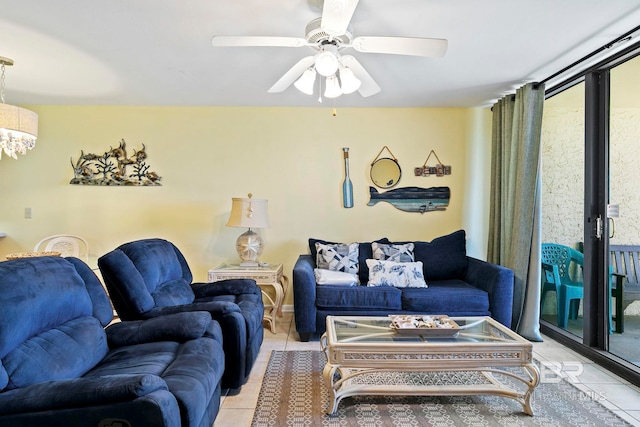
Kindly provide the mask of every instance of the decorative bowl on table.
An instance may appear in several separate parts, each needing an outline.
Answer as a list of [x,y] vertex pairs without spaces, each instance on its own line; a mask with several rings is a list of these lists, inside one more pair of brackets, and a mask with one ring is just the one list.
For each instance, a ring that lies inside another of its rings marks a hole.
[[441,337],[453,336],[459,332],[461,328],[457,323],[445,315],[389,315],[391,322],[390,328],[399,334],[432,336]]

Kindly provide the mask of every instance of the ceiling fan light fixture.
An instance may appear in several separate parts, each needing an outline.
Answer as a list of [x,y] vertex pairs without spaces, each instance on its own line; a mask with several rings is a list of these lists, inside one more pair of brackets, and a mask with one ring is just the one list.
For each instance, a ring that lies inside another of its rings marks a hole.
[[294,84],[295,87],[301,92],[308,95],[313,95],[314,84],[316,79],[316,70],[312,67],[308,68]]
[[324,96],[327,98],[336,98],[342,95],[342,91],[337,77],[334,75],[326,78],[326,84]]
[[356,77],[351,69],[346,67],[340,68],[339,74],[341,85],[341,89],[342,93],[346,94],[350,94],[358,90],[361,85],[361,81]]
[[[352,55],[342,55],[342,49],[351,48],[358,52],[380,54],[388,54],[423,57],[441,57],[447,52],[448,44],[446,39],[416,37],[372,36],[362,36],[354,37],[350,25],[355,10],[360,0],[309,0],[315,6],[322,7],[322,16],[314,19],[306,25],[304,37],[270,36],[214,36],[212,40],[213,46],[228,47],[262,47],[266,46],[283,47],[296,47],[307,46],[313,50],[315,54],[304,57],[291,67],[267,92],[272,93],[281,93],[295,83],[296,87],[306,94],[313,94],[312,87],[308,82],[310,73],[304,71],[310,67],[326,79],[327,87],[326,93],[334,97],[358,91],[362,97],[369,97],[380,92],[381,88],[359,62]],[[315,79],[319,87],[318,94],[320,103],[323,95],[322,78],[318,79],[316,74]]]
[[324,51],[317,55],[315,62],[315,68],[319,74],[325,77],[329,77],[335,75],[338,69],[339,64],[337,56],[333,52],[329,51]]

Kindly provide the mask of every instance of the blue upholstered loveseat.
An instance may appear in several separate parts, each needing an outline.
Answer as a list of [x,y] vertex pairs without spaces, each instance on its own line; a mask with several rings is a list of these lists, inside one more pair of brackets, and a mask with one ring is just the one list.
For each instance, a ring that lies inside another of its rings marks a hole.
[[356,286],[328,285],[317,285],[315,273],[317,255],[316,244],[332,244],[318,239],[309,239],[310,254],[300,255],[293,269],[294,308],[296,329],[302,341],[308,341],[312,334],[319,334],[325,331],[326,315],[384,315],[401,313],[408,314],[445,314],[451,316],[490,316],[507,326],[511,326],[514,279],[513,271],[466,255],[466,235],[463,229],[451,234],[437,238],[430,242],[392,242],[387,239],[381,239],[374,242],[386,245],[403,245],[413,243],[413,260],[423,262],[423,273],[427,287],[366,286],[370,278],[366,260],[373,257],[372,242],[358,242],[358,275],[360,284]]
[[93,427],[170,426],[210,427],[219,410],[222,377],[225,366],[220,325],[206,312],[179,313],[148,320],[115,323],[105,328],[112,321],[113,312],[103,287],[91,269],[78,258],[38,257],[0,262],[0,427],[38,426]]

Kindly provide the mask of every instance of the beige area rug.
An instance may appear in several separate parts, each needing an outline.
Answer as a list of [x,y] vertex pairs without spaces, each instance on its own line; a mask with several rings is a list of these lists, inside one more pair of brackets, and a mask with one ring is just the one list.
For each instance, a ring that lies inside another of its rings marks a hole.
[[478,427],[491,426],[543,426],[547,427],[566,426],[631,426],[597,401],[598,397],[586,394],[565,381],[554,383],[541,383],[534,392],[533,401],[534,416],[525,415],[519,403],[511,399],[494,396],[463,396],[413,397],[369,396],[347,397],[341,401],[336,416],[326,415],[328,396],[322,378],[322,371],[326,360],[323,352],[317,351],[273,351],[265,374],[252,424],[253,427],[274,426],[338,426],[342,427],[357,426],[400,426],[404,427],[415,426],[449,427],[468,426]]

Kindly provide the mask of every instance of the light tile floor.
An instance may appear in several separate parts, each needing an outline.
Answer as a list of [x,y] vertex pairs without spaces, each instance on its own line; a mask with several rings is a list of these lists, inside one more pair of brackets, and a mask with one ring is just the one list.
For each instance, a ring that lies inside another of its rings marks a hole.
[[[585,392],[589,398],[597,399],[611,410],[633,425],[640,427],[640,389],[627,381],[605,370],[589,360],[547,337],[544,337],[544,342],[534,343],[534,357],[542,363],[542,381],[555,381],[559,376],[557,372],[575,382],[576,386]],[[317,337],[306,343],[299,342],[295,330],[292,313],[285,312],[282,318],[278,318],[276,335],[265,328],[264,341],[257,362],[253,368],[249,379],[238,394],[231,396],[223,396],[220,411],[215,422],[215,427],[241,427],[250,426],[265,370],[272,350],[319,350],[320,346]]]

